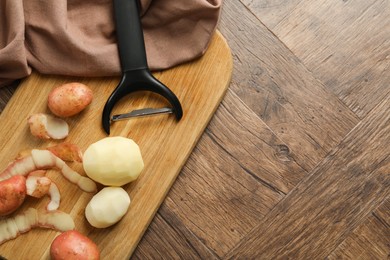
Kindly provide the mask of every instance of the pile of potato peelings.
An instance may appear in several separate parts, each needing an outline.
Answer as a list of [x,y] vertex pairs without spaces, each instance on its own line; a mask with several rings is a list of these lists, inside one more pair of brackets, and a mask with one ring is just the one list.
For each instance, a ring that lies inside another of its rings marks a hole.
[[[53,240],[50,249],[51,259],[79,259],[100,259],[100,250],[93,241],[76,230],[74,222],[70,215],[59,210],[61,196],[58,186],[45,175],[47,169],[55,168],[62,173],[63,177],[86,192],[96,193],[87,205],[85,211],[85,217],[92,226],[98,228],[106,228],[118,222],[127,213],[130,203],[130,198],[128,194],[121,186],[137,179],[144,167],[143,161],[139,147],[133,140],[120,136],[104,138],[90,145],[83,154],[77,145],[67,142],[62,142],[44,149],[34,149],[27,151],[22,151],[19,155],[0,175],[0,244],[15,238],[19,235],[37,227],[54,229],[63,232]],[[53,115],[42,113],[33,114],[27,119],[31,134],[40,139],[52,139],[61,140],[67,137],[69,132],[68,124],[63,118],[74,116],[84,110],[93,101],[93,92],[88,86],[77,82],[72,82],[54,88],[48,95],[48,107]],[[31,208],[21,213],[16,212],[27,196],[41,198],[46,195],[51,198],[44,211]],[[86,176],[81,175],[68,166],[66,162],[75,162],[82,163]],[[97,194],[97,182],[105,186]]]

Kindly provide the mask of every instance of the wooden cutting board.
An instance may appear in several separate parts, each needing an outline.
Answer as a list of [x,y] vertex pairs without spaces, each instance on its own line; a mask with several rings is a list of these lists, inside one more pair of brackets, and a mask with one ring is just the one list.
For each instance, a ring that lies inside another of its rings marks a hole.
[[[83,192],[74,185],[69,183],[56,171],[49,171],[47,175],[55,181],[61,191],[61,204],[59,209],[70,214],[75,221],[76,229],[91,238],[101,249],[101,259],[128,259],[134,250],[198,140],[221,101],[228,87],[232,72],[232,59],[229,47],[221,34],[217,32],[204,56],[197,60],[153,75],[171,88],[181,101],[184,113],[182,120],[178,123],[172,115],[149,117],[116,122],[111,127],[111,136],[122,136],[131,138],[139,144],[143,156],[145,167],[138,180],[125,186],[132,200],[129,211],[119,223],[106,229],[97,229],[90,226],[84,216],[84,209],[93,194]],[[56,76],[46,76],[34,73],[21,83],[0,117],[0,148],[1,154],[0,163],[2,170],[23,149],[40,148],[53,144],[59,141],[41,141],[30,134],[26,119],[30,114],[42,112],[50,113],[47,108],[47,95],[52,88],[67,82],[78,81],[90,86],[94,93],[94,99],[91,105],[79,115],[65,120],[70,124],[70,135],[64,140],[77,144],[84,151],[92,143],[106,136],[101,126],[102,109],[107,99],[118,83],[119,77],[103,78],[80,78]],[[0,246],[0,255],[9,259],[48,259],[51,241],[60,233],[47,229],[34,229]],[[114,109],[113,113],[125,113],[137,108],[152,107],[161,107],[167,105],[166,101],[158,96],[146,92],[132,94],[121,100]],[[28,198],[18,211],[22,212],[31,206],[43,210],[49,198],[39,199]],[[85,174],[81,164],[73,161],[70,166],[81,174]]]

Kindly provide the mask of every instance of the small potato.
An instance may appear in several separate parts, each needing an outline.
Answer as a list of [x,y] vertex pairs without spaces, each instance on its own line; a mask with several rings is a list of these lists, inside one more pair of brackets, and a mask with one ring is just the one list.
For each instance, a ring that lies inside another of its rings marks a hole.
[[93,97],[93,93],[91,89],[85,85],[81,83],[74,82],[65,84],[53,89],[48,96],[48,106],[52,113],[59,117],[68,117],[73,116],[79,113],[87,107],[92,101]]
[[16,210],[23,202],[26,196],[26,180],[24,176],[17,175],[5,180],[0,181],[0,216],[4,216],[10,214]]
[[97,228],[105,228],[110,226],[118,222],[125,215],[128,210],[130,203],[130,198],[127,192],[123,188],[119,187],[105,187],[99,192],[94,196],[88,204],[85,211],[85,215],[89,223],[93,226]]
[[100,259],[100,253],[98,248],[96,244],[91,240],[87,237],[75,230],[71,230],[63,233],[56,237],[53,241],[50,248],[50,256],[52,260],[96,260]]

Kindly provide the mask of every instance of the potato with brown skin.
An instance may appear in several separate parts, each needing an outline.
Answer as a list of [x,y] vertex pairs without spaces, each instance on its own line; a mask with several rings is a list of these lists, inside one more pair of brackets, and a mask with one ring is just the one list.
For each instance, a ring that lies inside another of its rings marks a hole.
[[79,113],[87,107],[92,101],[93,97],[93,93],[91,89],[87,86],[81,83],[75,82],[71,82],[73,83],[68,83],[55,88],[49,93],[48,98],[48,107],[52,113],[59,117],[70,117],[75,115]]
[[41,198],[46,195],[50,196],[50,201],[46,208],[49,211],[53,211],[58,209],[60,204],[60,193],[57,185],[48,178],[43,176],[36,176],[32,174],[31,176],[27,176],[27,178],[21,175],[16,175],[9,178],[0,182],[0,217],[8,215],[14,212],[24,201],[27,195],[37,198]]
[[50,248],[50,256],[52,260],[96,260],[100,259],[100,253],[98,248],[96,244],[90,239],[79,232],[74,230],[70,230],[63,233],[56,237],[53,241]]
[[24,176],[14,176],[10,178],[2,181],[0,181],[0,216],[8,215],[15,211],[23,202],[26,196],[26,180]]

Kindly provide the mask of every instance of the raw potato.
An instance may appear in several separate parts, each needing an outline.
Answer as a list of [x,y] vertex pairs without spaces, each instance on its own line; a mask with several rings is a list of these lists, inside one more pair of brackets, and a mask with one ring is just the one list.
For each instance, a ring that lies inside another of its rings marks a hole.
[[50,180],[49,178],[45,177],[31,175],[26,178],[21,175],[15,175],[8,179],[0,181],[0,216],[5,216],[10,214],[14,212],[24,201],[27,195],[37,198],[41,198],[46,195],[50,195],[50,201],[47,207],[47,211],[52,211],[57,210],[60,204],[60,193],[58,188],[55,183]]
[[98,248],[96,244],[92,240],[75,230],[71,230],[63,233],[56,237],[53,241],[50,248],[50,256],[52,260],[96,260],[100,259],[100,253]]
[[93,180],[107,186],[121,186],[137,179],[142,170],[144,165],[140,150],[137,144],[133,140],[122,137],[106,137],[90,145],[84,153],[83,160],[83,166],[86,173]]
[[89,223],[93,226],[97,228],[105,228],[110,226],[116,223],[125,215],[128,210],[130,203],[130,198],[127,192],[123,188],[119,187],[105,187],[99,192],[94,196],[88,204],[85,211],[85,215]]
[[16,210],[23,202],[26,196],[26,178],[22,176],[14,176],[6,180],[0,181],[0,216],[4,216],[10,214]]
[[62,85],[54,89],[49,93],[48,98],[48,106],[52,113],[60,117],[68,117],[73,116],[79,113],[87,107],[92,101],[93,97],[93,93],[91,89],[85,85],[77,82],[73,82]]

